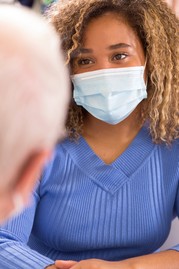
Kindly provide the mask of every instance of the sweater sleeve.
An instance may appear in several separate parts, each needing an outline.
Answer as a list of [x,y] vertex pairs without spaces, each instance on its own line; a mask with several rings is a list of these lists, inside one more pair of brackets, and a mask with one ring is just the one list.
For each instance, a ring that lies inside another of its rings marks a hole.
[[27,243],[32,229],[36,209],[39,199],[40,199],[38,193],[38,188],[33,192],[30,206],[24,210],[21,214],[13,218],[3,225],[0,229],[0,268],[9,269],[41,269],[48,265],[53,263],[53,261],[28,247]]
[[[178,187],[175,203],[175,216],[176,214],[179,219],[179,184],[178,182]],[[179,244],[177,244],[177,245],[170,248],[171,250],[175,250],[179,252]],[[178,166],[177,174],[178,180],[179,183],[179,164]]]

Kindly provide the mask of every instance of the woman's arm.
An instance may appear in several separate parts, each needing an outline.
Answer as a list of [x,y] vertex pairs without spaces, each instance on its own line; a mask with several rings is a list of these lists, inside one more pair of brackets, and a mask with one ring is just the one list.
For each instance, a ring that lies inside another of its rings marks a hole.
[[174,250],[170,250],[166,251],[142,256],[133,258],[118,262],[110,262],[102,260],[95,259],[85,260],[78,262],[70,261],[64,262],[66,261],[56,261],[55,264],[57,268],[64,269],[118,269],[170,269],[178,269],[179,267],[179,252],[178,252]]

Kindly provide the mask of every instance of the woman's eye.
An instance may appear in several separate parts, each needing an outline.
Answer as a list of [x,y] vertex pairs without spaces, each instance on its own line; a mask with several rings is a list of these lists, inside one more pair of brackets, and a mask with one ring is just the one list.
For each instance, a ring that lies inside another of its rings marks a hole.
[[112,59],[115,60],[122,60],[126,58],[128,56],[125,54],[120,54],[122,53],[118,54],[115,54]]
[[86,59],[88,58],[84,59],[80,59],[77,61],[78,65],[88,65],[93,63],[91,59]]

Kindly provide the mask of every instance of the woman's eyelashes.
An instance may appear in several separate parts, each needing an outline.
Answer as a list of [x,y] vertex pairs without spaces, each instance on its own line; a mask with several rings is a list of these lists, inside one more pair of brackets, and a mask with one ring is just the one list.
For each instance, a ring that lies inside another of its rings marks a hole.
[[[90,57],[92,58],[88,57],[79,57],[81,58],[76,58],[74,62],[76,67],[82,68],[86,68],[91,67],[97,63],[98,61],[97,59]],[[119,64],[117,63],[122,63],[128,56],[128,54],[126,53],[117,53],[113,54],[109,56],[107,56],[109,62],[112,63]]]
[[111,61],[120,61],[126,59],[128,55],[125,53],[116,53],[118,54],[114,54],[111,58]]
[[94,60],[93,60],[89,58],[81,58],[77,59],[77,64],[78,66],[82,66],[89,65],[94,63]]

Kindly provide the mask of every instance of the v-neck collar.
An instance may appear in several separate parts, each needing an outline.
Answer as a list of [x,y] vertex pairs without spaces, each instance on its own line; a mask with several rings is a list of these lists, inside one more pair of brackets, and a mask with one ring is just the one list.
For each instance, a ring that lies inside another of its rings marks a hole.
[[80,169],[86,174],[97,184],[104,189],[112,194],[116,192],[125,182],[129,180],[133,173],[136,172],[150,154],[153,149],[154,149],[155,145],[152,141],[151,137],[147,128],[144,125],[140,130],[136,136],[127,148],[115,161],[110,164],[105,164],[94,152],[83,137],[81,136],[77,143],[69,141],[68,139],[62,144],[69,153],[73,160]]

